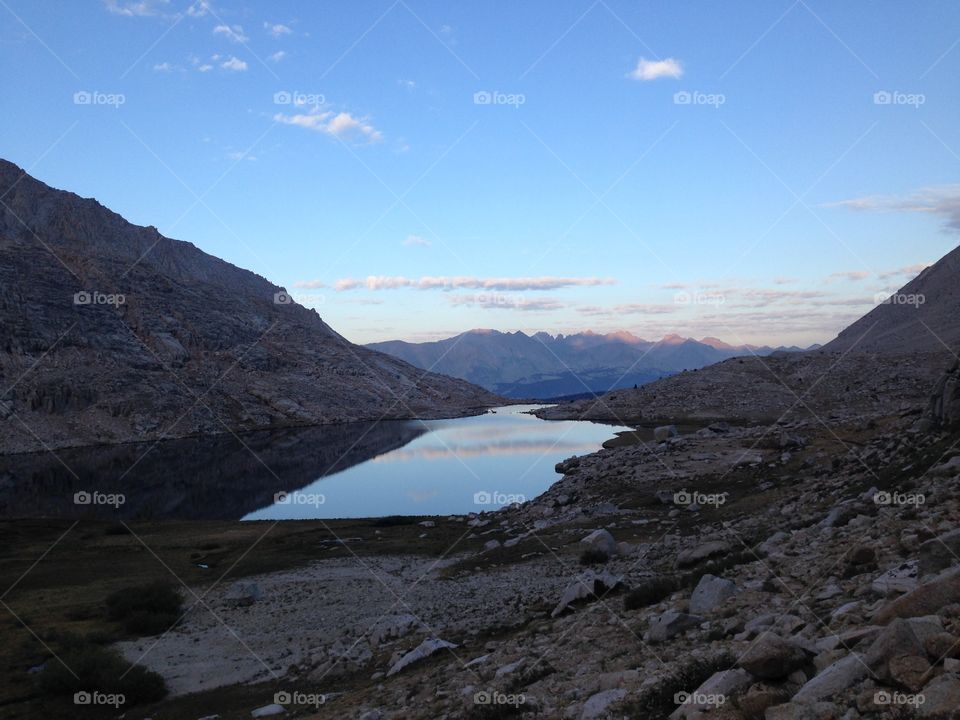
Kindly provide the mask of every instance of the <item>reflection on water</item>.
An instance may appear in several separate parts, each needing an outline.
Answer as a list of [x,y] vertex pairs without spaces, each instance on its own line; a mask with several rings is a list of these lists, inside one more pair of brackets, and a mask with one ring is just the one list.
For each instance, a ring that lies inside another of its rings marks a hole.
[[[0,456],[0,517],[58,517],[220,519],[236,519],[272,503],[277,492],[303,487],[322,476],[341,471],[406,444],[426,431],[418,422],[386,421],[378,423],[354,423],[215,436],[150,443],[98,446],[43,453]],[[123,495],[123,504],[107,501]]]
[[507,502],[537,496],[555,480],[554,463],[570,455],[591,452],[623,428],[576,421],[545,422],[522,412],[536,406],[513,406],[480,416],[447,420],[356,423],[166,441],[161,443],[102,446],[24,455],[0,456],[0,517],[58,517],[220,519],[276,519],[448,514],[492,509]]
[[417,423],[428,431],[402,447],[382,454],[371,461],[321,479],[303,488],[300,494],[247,515],[245,519],[316,518],[452,514],[494,509],[509,502],[536,497],[558,478],[553,466],[559,461],[572,455],[597,451],[602,443],[626,428],[579,421],[543,421],[525,412],[537,406],[510,406],[482,416]]

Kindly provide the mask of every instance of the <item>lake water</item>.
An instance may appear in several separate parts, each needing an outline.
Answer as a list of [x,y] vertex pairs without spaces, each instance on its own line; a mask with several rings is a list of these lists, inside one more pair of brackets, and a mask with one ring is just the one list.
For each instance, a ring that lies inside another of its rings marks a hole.
[[46,453],[0,457],[0,517],[90,517],[124,519],[301,519],[456,514],[492,509],[539,495],[558,478],[553,465],[571,455],[596,451],[604,441],[627,428],[581,421],[544,421],[526,413],[536,405],[515,405],[470,418],[355,423],[176,440],[166,442],[92,447]]

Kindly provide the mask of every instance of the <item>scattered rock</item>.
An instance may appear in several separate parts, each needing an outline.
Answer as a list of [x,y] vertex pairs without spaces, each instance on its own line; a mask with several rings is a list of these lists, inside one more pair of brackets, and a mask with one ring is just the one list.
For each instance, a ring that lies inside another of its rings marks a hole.
[[708,614],[715,610],[736,593],[737,589],[735,582],[708,574],[704,574],[698,583],[691,596],[689,609],[692,614]]

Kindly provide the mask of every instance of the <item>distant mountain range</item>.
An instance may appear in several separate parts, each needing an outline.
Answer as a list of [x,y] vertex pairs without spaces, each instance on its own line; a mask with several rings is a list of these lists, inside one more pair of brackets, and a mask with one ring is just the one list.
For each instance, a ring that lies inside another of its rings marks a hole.
[[37,450],[88,444],[146,440],[283,426],[391,418],[457,416],[497,403],[500,399],[468,383],[421,370],[399,360],[350,343],[312,311],[292,302],[284,289],[255,274],[207,254],[190,243],[164,237],[153,227],[135,226],[97,202],[43,184],[12,163],[0,159],[0,388],[1,452]]
[[370,344],[366,347],[395,356],[418,367],[467,380],[506,397],[548,399],[588,393],[600,393],[619,388],[641,385],[686,370],[698,369],[731,357],[748,354],[765,355],[780,351],[787,352],[803,350],[796,347],[734,346],[712,337],[697,340],[670,334],[658,341],[647,340],[626,332],[601,334],[586,332],[570,335],[551,335],[544,332],[528,335],[522,332],[505,333],[494,330],[476,329],[440,341],[420,343],[389,341]]

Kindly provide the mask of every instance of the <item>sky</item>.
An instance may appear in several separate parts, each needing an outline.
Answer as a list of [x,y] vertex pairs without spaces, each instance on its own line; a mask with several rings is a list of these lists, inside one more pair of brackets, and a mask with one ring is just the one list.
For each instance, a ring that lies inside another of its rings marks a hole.
[[354,342],[439,339],[473,328],[559,333],[626,330],[652,340],[670,333],[742,343],[803,345],[825,341],[959,243],[960,219],[960,5],[952,0],[844,2],[793,0],[663,3],[614,0],[509,2],[154,0],[0,0],[0,62],[5,71],[0,153],[46,183],[94,198],[136,224],[148,225],[272,280]]

